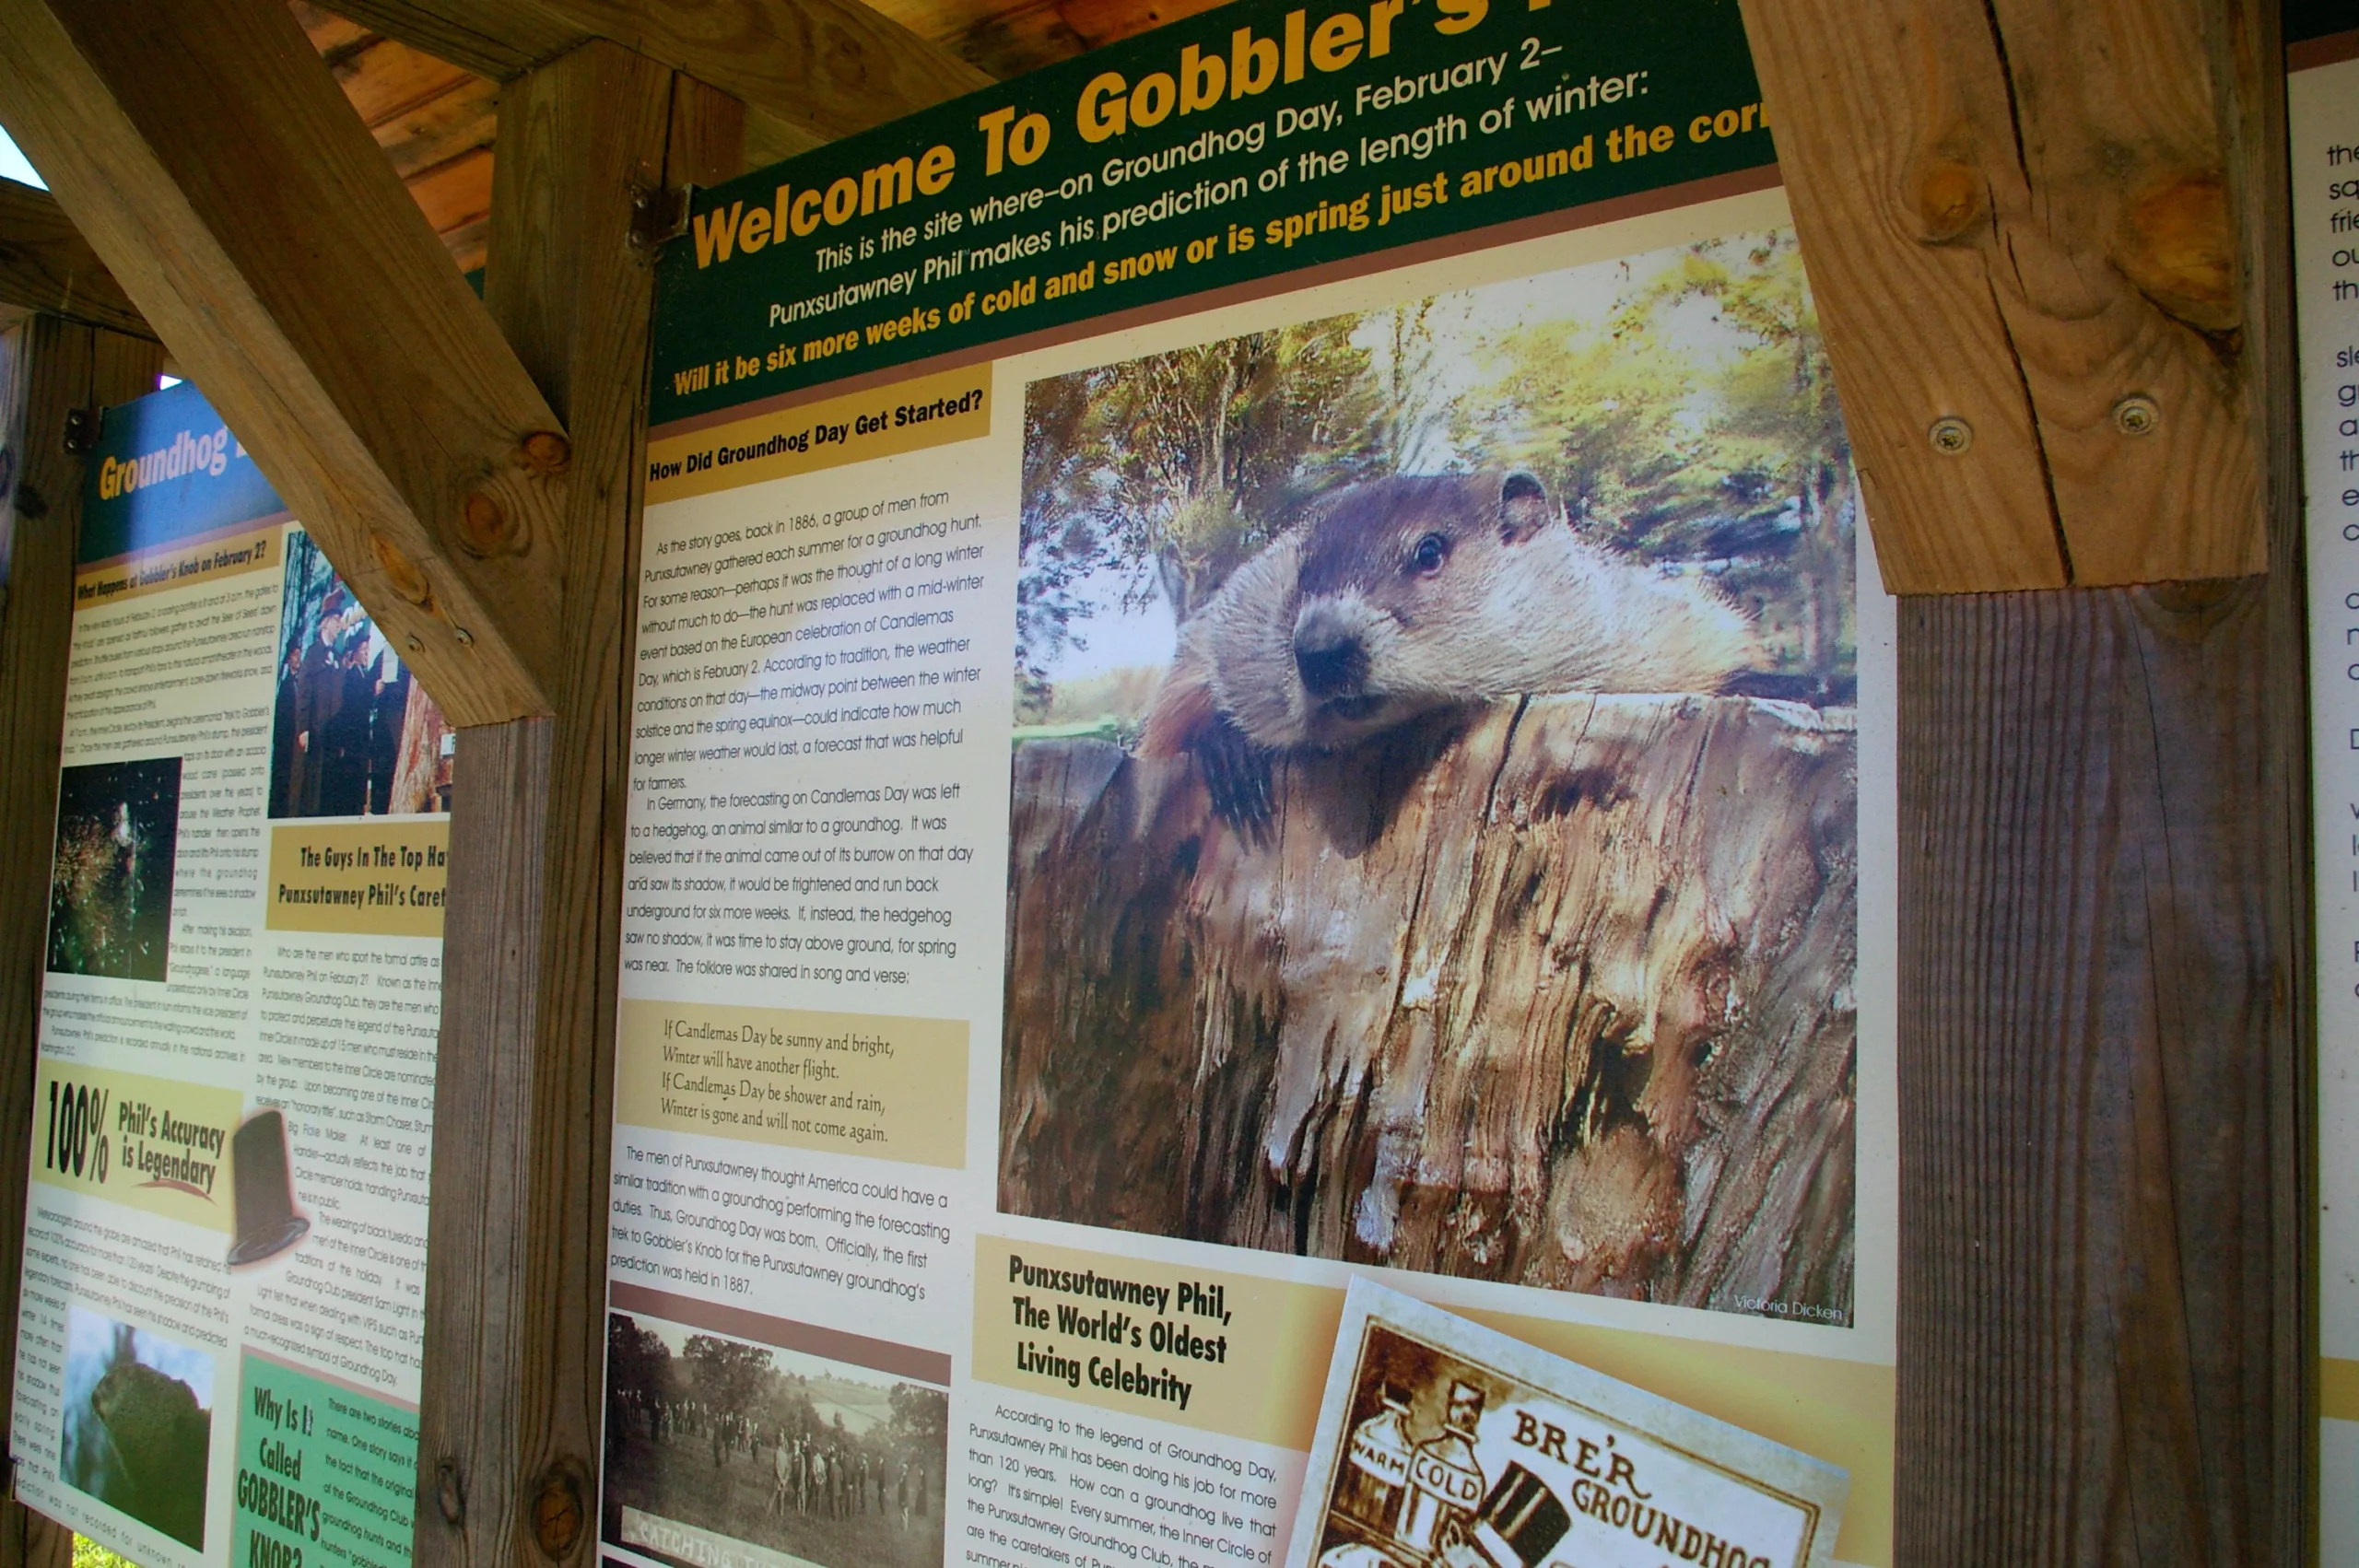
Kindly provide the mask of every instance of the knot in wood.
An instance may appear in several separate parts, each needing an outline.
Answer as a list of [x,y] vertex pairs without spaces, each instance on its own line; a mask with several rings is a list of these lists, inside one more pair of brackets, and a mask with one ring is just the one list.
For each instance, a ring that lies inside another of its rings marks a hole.
[[381,533],[372,531],[370,536],[371,550],[389,584],[409,603],[421,607],[430,607],[433,598],[430,582],[421,568],[398,546]]
[[569,440],[561,434],[550,431],[538,431],[526,436],[522,447],[522,465],[536,474],[549,475],[562,473],[569,464],[571,453]]
[[2165,313],[2206,333],[2232,331],[2241,322],[2236,231],[2224,180],[2216,173],[2175,174],[2151,183],[2124,207],[2114,248],[2114,262],[2137,290]]
[[456,1528],[464,1525],[465,1512],[464,1488],[456,1461],[447,1457],[440,1461],[437,1468],[437,1498],[440,1513],[448,1525]]
[[545,1556],[558,1562],[569,1555],[580,1539],[583,1522],[583,1509],[580,1487],[568,1469],[554,1467],[544,1475],[533,1504],[533,1527],[535,1542]]
[[1948,158],[1926,161],[1917,174],[1915,195],[1917,211],[1923,239],[1930,243],[1942,243],[1956,239],[1976,224],[1983,213],[1984,181],[1978,171],[1969,165]]
[[471,554],[483,556],[504,553],[510,546],[510,521],[507,510],[493,496],[477,490],[467,497],[461,514],[463,542]]

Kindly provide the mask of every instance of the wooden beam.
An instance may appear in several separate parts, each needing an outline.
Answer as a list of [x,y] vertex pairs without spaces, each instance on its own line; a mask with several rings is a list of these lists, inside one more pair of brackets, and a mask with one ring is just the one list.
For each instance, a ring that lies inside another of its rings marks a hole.
[[743,114],[735,103],[616,45],[593,41],[511,83],[501,99],[487,303],[574,434],[558,634],[565,659],[553,718],[464,729],[458,745],[437,1106],[415,1560],[422,1568],[581,1562],[594,1554],[605,1299],[604,1223],[631,687],[628,673],[641,493],[651,257],[631,240],[634,194],[689,178],[708,182],[733,171]]
[[[2210,40],[2220,170],[2234,239],[2236,340],[2222,358],[2252,417],[2248,502],[2183,471],[2151,502],[2155,537],[2188,539],[2265,522],[2266,575],[2134,587],[1919,596],[1901,602],[1899,622],[1901,1246],[1895,1531],[1912,1564],[2184,1562],[2220,1568],[2315,1562],[2313,988],[2306,694],[2282,61],[2272,5],[2212,0],[2191,23]],[[1959,522],[1952,508],[1907,490],[1886,493],[1885,537],[1927,539]],[[2019,497],[2007,519],[2028,528],[2048,513]],[[1837,374],[1849,410],[1861,342]],[[2101,386],[2119,367],[2098,359],[2082,376]],[[1880,352],[1865,369],[1905,380]]]
[[2271,578],[2166,587],[1909,598],[1901,603],[1901,1262],[1895,1537],[1922,1568],[2140,1562],[2232,1567],[2310,1561],[2302,1551],[2307,1292],[2298,1204],[2305,1149],[2294,1113],[2306,992],[2290,771],[2299,772],[2300,683],[2271,688],[2285,666]]
[[332,7],[391,37],[499,80],[593,36],[611,40],[728,93],[755,111],[819,143],[846,135],[991,84],[985,72],[855,0],[336,0]]
[[0,178],[0,304],[18,306],[139,337],[153,338],[155,334],[93,251],[47,191]]
[[0,114],[51,181],[59,201],[182,366],[199,383],[454,722],[477,723],[548,711],[562,672],[556,628],[566,445],[558,421],[456,270],[285,6],[260,0],[181,0],[161,8],[129,0],[0,0]]
[[1886,583],[1904,594],[2130,583],[2256,573],[2266,567],[2259,415],[2230,168],[2237,85],[2221,73],[2237,28],[2223,0],[1744,0],[1744,17],[1813,281]]
[[[122,403],[154,390],[162,350],[156,342],[51,316],[34,316],[0,335],[0,460],[14,485],[0,485],[0,1365],[15,1366],[25,1212],[34,1119],[33,1095],[71,622],[74,568],[84,481],[83,464],[63,443],[69,412]],[[64,1568],[60,1546],[69,1554],[71,1534],[11,1500],[0,1505],[0,1568]],[[0,1430],[12,1430],[13,1378],[0,1382]]]

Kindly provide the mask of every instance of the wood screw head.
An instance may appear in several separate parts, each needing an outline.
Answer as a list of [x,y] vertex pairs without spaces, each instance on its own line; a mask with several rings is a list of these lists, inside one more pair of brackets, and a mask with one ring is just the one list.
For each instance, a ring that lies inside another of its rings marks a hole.
[[406,649],[413,654],[422,651],[424,645],[422,639],[413,633],[406,636],[405,640]]
[[2114,407],[2112,416],[2117,428],[2125,436],[2141,437],[2154,433],[2160,422],[2160,409],[2154,401],[2146,396],[2134,394],[2121,400]]
[[1953,415],[1937,418],[1928,429],[1928,438],[1934,450],[1945,455],[1954,456],[1965,452],[1973,443],[1972,427],[1965,419]]
[[453,636],[462,646],[471,646],[475,640],[470,631],[464,627],[453,627]]

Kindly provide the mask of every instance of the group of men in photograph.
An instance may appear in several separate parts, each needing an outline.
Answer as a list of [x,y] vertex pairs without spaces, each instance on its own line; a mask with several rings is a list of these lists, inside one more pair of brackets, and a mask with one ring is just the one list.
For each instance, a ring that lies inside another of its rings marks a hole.
[[340,583],[323,602],[314,635],[288,648],[282,669],[276,706],[270,814],[274,817],[354,816],[390,811],[409,696],[409,673]]

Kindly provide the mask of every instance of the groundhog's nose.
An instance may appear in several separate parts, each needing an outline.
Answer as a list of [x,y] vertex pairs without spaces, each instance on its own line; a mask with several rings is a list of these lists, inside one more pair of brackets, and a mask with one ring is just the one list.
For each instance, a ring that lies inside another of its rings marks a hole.
[[1299,616],[1293,641],[1294,658],[1304,687],[1312,696],[1323,699],[1357,695],[1367,681],[1368,665],[1365,649],[1355,628],[1331,605],[1316,604],[1307,607]]

